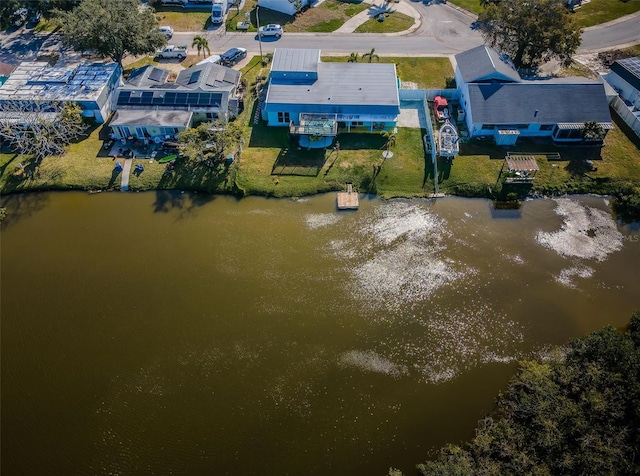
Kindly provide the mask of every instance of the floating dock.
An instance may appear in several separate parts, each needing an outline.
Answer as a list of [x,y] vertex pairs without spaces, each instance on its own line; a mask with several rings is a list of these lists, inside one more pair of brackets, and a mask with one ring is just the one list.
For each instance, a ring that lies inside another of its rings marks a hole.
[[359,207],[359,198],[358,193],[353,191],[352,183],[347,184],[347,188],[346,192],[338,192],[337,197],[337,206],[339,210],[357,210]]

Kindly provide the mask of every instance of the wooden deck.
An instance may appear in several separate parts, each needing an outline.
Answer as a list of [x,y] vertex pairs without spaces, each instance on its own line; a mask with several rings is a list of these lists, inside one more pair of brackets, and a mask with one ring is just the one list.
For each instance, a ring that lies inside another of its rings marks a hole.
[[347,184],[347,188],[346,192],[338,192],[337,197],[337,205],[339,210],[359,209],[359,198],[358,193],[353,191],[352,184]]

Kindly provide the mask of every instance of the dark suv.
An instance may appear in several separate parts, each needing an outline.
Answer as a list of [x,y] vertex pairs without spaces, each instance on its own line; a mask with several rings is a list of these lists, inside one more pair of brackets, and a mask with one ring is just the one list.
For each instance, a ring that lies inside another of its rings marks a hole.
[[233,48],[227,51],[221,55],[220,60],[220,64],[227,66],[232,66],[234,65],[246,57],[247,53],[247,49],[238,47],[239,48]]

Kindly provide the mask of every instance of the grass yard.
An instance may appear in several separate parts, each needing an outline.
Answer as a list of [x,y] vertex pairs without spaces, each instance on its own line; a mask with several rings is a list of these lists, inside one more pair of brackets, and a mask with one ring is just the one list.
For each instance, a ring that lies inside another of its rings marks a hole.
[[598,79],[598,74],[583,64],[573,61],[570,65],[565,67],[560,71],[559,76],[564,77],[584,77],[592,79]]
[[153,58],[149,56],[145,56],[129,63],[126,63],[126,58],[124,62],[123,69],[123,75],[125,78],[128,77],[131,72],[135,69],[148,65],[158,66],[160,63]]
[[[4,193],[26,190],[54,190],[77,189],[93,190],[110,188],[119,183],[120,176],[114,174],[114,161],[103,153],[103,157],[97,158],[102,152],[102,142],[99,137],[102,130],[102,126],[93,128],[86,140],[70,145],[64,156],[54,156],[45,158],[37,169],[31,159],[12,154],[0,154],[0,169],[2,173],[0,177],[0,190]],[[15,172],[22,162],[25,172],[19,174]]]
[[287,31],[298,32],[331,32],[336,30],[345,23],[348,19],[369,8],[369,5],[362,3],[353,3],[334,0],[327,0],[316,7],[306,10],[303,14],[298,16],[292,24],[287,26]]
[[[299,148],[296,142],[290,140],[287,128],[269,128],[261,121],[254,125],[255,99],[253,91],[257,81],[264,81],[269,68],[261,66],[259,57],[254,56],[243,70],[243,77],[248,84],[244,111],[236,121],[244,130],[245,145],[241,157],[228,167],[178,161],[174,170],[166,174],[164,165],[144,159],[134,160],[146,168],[139,177],[132,173],[129,186],[133,190],[168,189],[194,190],[218,193],[254,194],[281,197],[296,197],[343,189],[345,183],[352,182],[359,192],[376,193],[384,198],[426,196],[433,192],[436,178],[441,192],[469,196],[487,196],[489,188],[496,192],[496,181],[507,150],[486,141],[472,141],[461,144],[461,154],[452,161],[441,160],[438,165],[438,176],[434,177],[433,165],[426,160],[422,142],[423,130],[399,128],[396,143],[391,149],[394,157],[384,160],[385,140],[380,134],[339,134],[340,151],[319,149],[308,150]],[[637,187],[640,182],[640,149],[623,134],[620,123],[607,136],[604,148],[573,146],[557,146],[537,141],[520,141],[510,152],[532,153],[537,157],[540,168],[533,186],[536,191],[543,194],[588,193],[614,194],[624,188]],[[72,189],[99,190],[120,188],[121,175],[114,172],[114,161],[100,148],[107,132],[103,126],[93,127],[85,140],[70,146],[68,151],[63,157],[48,157],[37,167],[27,158],[11,154],[0,154],[0,191],[6,193],[25,190]],[[385,58],[380,61],[396,63],[401,78],[405,81],[414,81],[422,87],[443,87],[446,76],[454,75],[447,58]],[[544,153],[560,153],[562,160],[550,162]],[[585,162],[586,158],[592,159],[598,170],[591,172]],[[323,61],[346,61],[346,57],[325,57]]]
[[199,8],[183,8],[157,5],[156,8],[156,15],[160,25],[166,25],[170,26],[176,31],[195,31],[206,30],[210,25],[211,9],[210,5]]
[[[262,26],[271,23],[281,24],[286,32],[331,32],[336,30],[349,18],[367,9],[369,5],[359,2],[355,3],[337,0],[327,0],[316,7],[308,9],[295,17],[265,8],[259,10],[260,22]],[[257,0],[246,0],[245,5],[238,13],[234,7],[228,12],[226,23],[227,31],[236,31],[237,22],[246,21],[246,13],[250,14],[251,27],[248,32],[257,32],[256,8]]]
[[242,194],[253,194],[280,197],[296,197],[343,189],[347,182],[351,182],[359,192],[377,193],[384,198],[418,196],[425,196],[422,186],[424,178],[424,152],[416,147],[416,143],[421,143],[421,130],[399,128],[396,145],[390,149],[395,155],[386,161],[382,156],[385,141],[380,134],[339,134],[337,138],[341,146],[339,152],[329,149],[302,149],[294,142],[290,142],[287,128],[269,128],[261,123],[252,127],[249,147],[243,154],[236,176],[236,185]]
[[[529,141],[519,141],[519,144],[508,149],[513,155],[519,152],[535,155],[540,169],[534,180],[533,189],[543,194],[586,193],[612,194],[626,183],[640,183],[640,151],[621,130],[617,123],[616,128],[609,132],[605,140],[605,147],[601,149],[581,146],[556,146],[551,143],[541,144]],[[486,196],[489,188],[496,191],[496,181],[507,150],[490,143],[470,142],[460,146],[460,155],[451,162],[441,161],[438,166],[440,190],[446,193],[473,196]],[[548,161],[545,154],[558,152],[563,160],[555,161]],[[590,171],[584,159],[591,159],[598,170]],[[429,185],[433,187],[433,172],[429,177]]]
[[411,17],[402,13],[395,12],[386,16],[385,20],[381,22],[376,18],[371,18],[356,28],[355,33],[392,33],[405,31],[412,27],[414,23],[414,19]]
[[448,0],[453,4],[462,8],[477,15],[483,10],[478,0]]
[[[591,1],[575,10],[572,14],[576,22],[582,27],[587,27],[607,22],[640,10],[640,0],[630,0],[626,1],[618,0],[591,0]],[[482,11],[479,0],[449,0],[454,4],[473,13],[478,14]]]
[[632,13],[636,12],[640,10],[640,0],[630,0],[626,1],[616,0],[592,0],[574,11],[573,16],[578,24],[583,27],[587,27],[607,22]]

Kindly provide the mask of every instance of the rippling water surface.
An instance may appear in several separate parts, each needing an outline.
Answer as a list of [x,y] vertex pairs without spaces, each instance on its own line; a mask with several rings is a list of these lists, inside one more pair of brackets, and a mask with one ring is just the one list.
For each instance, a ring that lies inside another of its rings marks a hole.
[[407,474],[436,447],[472,437],[476,421],[489,411],[520,358],[543,357],[555,346],[607,324],[624,325],[640,302],[640,226],[617,226],[604,199],[589,197],[527,202],[519,211],[494,211],[487,201],[447,198],[439,201],[363,199],[358,213],[336,213],[334,194],[295,201],[193,196],[186,194],[107,194],[57,193],[4,197],[10,215],[2,226],[2,474],[185,474],[362,475],[385,474],[389,466],[401,467]]

